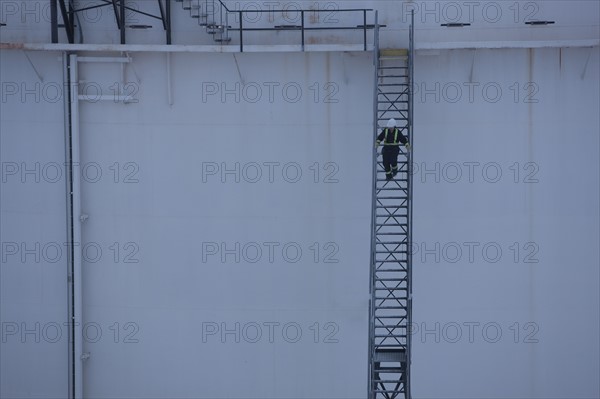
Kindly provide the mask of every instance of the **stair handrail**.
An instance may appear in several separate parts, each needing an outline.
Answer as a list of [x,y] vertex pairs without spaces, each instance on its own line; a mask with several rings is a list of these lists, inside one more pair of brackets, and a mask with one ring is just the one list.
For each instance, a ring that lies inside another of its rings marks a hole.
[[373,378],[373,356],[372,349],[375,344],[374,330],[375,320],[375,303],[373,287],[374,287],[376,261],[376,239],[375,237],[377,182],[378,153],[375,144],[379,131],[378,120],[378,108],[377,104],[378,90],[379,46],[379,35],[378,12],[376,9],[375,13],[373,58],[374,72],[373,121],[373,134],[371,145],[373,146],[372,155],[372,190],[371,207],[372,211],[371,218],[371,237],[370,260],[369,305],[369,338],[368,361],[368,370],[369,374],[368,383],[368,399],[374,399],[372,395],[373,387],[371,386]]
[[[411,21],[409,29],[408,77],[408,137],[411,148],[407,151],[408,206],[408,213],[407,256],[407,276],[408,280],[407,285],[407,325],[412,329],[412,269],[413,264],[412,260],[413,220],[413,153],[414,149],[413,136],[413,107],[414,85],[414,10],[411,10]],[[406,365],[406,399],[411,399],[411,364],[412,346],[411,344],[412,338],[411,334],[407,334],[407,345],[406,354],[407,358]]]

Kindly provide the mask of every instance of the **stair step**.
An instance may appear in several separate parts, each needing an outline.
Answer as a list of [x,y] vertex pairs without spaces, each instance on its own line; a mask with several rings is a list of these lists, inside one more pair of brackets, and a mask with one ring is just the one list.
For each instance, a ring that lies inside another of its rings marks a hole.
[[377,199],[393,200],[398,199],[405,200],[409,197],[401,196],[391,196],[387,197],[377,197]]
[[406,262],[405,260],[393,259],[389,259],[391,260],[375,260],[376,263],[399,263]]
[[408,100],[401,100],[401,97],[408,96],[409,96],[410,92],[406,91],[405,92],[392,95],[397,97],[394,99],[388,99],[391,97],[386,95],[381,97],[384,97],[384,99],[377,99],[377,103],[380,104],[387,104],[399,102],[403,102],[408,103]]
[[[397,99],[395,100],[385,100],[377,101],[377,104],[408,104],[408,100],[403,100]],[[377,107],[377,112],[392,112],[394,111],[399,112],[404,111],[408,111],[408,107],[405,109],[397,109],[383,108]]]
[[407,335],[405,334],[393,334],[388,335],[374,335],[375,338],[406,338]]
[[377,319],[380,320],[384,319],[388,320],[391,319],[400,319],[405,320],[406,318],[406,316],[404,315],[402,316],[377,316]]
[[384,383],[397,383],[402,381],[394,380],[388,380],[374,379],[373,382]]
[[379,52],[380,58],[381,56],[390,57],[396,57],[407,56],[408,54],[408,49],[404,48],[389,48],[387,49],[381,49]]
[[[396,287],[385,288],[381,287],[379,288],[375,288],[375,291],[386,291],[390,292],[397,291],[406,291],[407,289],[408,288]],[[373,299],[378,300],[395,300],[395,298],[387,297],[376,297]]]
[[377,269],[377,272],[396,273],[402,272],[405,273],[408,271],[405,269]]
[[407,191],[407,188],[399,188],[401,187],[395,188],[388,188],[384,187],[382,188],[377,188],[377,191]]
[[409,327],[405,326],[389,325],[382,325],[380,326],[375,326],[375,328],[382,328],[399,329],[405,329]]
[[[383,395],[382,397],[395,397],[399,394],[401,394],[405,393],[404,388],[400,388],[396,390],[395,390],[376,389],[372,391],[377,394],[377,393]],[[398,385],[398,383],[402,384],[399,380],[397,383]],[[397,374],[401,374],[403,373],[399,373]]]
[[397,371],[401,372],[405,369],[397,366],[378,366],[380,367],[375,367],[374,370],[382,372],[388,372]]

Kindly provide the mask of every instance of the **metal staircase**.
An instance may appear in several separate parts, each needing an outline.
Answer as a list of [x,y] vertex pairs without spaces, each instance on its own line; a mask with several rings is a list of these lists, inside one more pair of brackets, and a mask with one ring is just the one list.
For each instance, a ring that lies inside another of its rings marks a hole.
[[[411,274],[412,261],[410,252],[412,235],[412,178],[411,174],[412,152],[401,147],[398,162],[399,172],[393,180],[387,182],[381,156],[375,151],[373,158],[373,193],[371,259],[371,271],[370,286],[371,290],[369,344],[369,399],[386,398],[410,398],[410,334],[412,293]],[[374,58],[376,75],[374,109],[375,137],[390,118],[396,119],[399,127],[412,145],[412,91],[413,23],[410,30],[409,49],[392,49],[380,50],[378,41],[379,27],[376,21]]]
[[200,26],[205,27],[207,33],[212,35],[215,42],[223,43],[227,43],[231,41],[229,33],[230,26],[228,24],[228,12],[224,8],[221,2],[217,0],[174,0],[177,2],[181,3],[183,9],[189,11],[191,17],[197,19]]

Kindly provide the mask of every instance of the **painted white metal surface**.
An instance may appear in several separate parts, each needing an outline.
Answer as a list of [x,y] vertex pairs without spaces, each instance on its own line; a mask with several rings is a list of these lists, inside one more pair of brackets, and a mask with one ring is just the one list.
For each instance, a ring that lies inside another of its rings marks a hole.
[[414,279],[413,392],[415,397],[517,397],[597,397],[596,376],[599,370],[598,320],[599,158],[599,47],[587,49],[480,50],[442,51],[437,55],[419,55],[415,62],[415,150],[416,166],[414,200]]
[[[135,54],[127,74],[131,82],[139,79],[138,103],[81,103],[82,158],[104,166],[102,180],[83,186],[83,212],[90,215],[83,227],[84,241],[99,243],[105,254],[100,261],[84,265],[84,323],[98,323],[110,338],[84,344],[90,355],[84,366],[84,396],[205,397],[359,397],[365,388],[366,368],[370,194],[356,186],[356,178],[368,182],[370,153],[359,150],[370,146],[370,98],[360,94],[370,89],[371,56],[364,54],[223,55],[171,54],[174,103],[168,106],[165,54]],[[80,64],[80,78],[108,88],[118,76],[115,66],[100,64]]]
[[63,98],[60,93],[63,85],[62,58],[57,54],[40,53],[30,54],[32,66],[22,52],[0,52],[0,78],[2,87],[0,109],[0,162],[2,174],[0,182],[0,239],[1,243],[0,284],[0,397],[29,398],[66,397],[68,393],[68,359],[69,329],[67,311],[67,263],[68,239],[66,229],[64,130]]
[[[81,65],[79,90],[91,99],[110,96],[117,100],[80,104],[82,213],[90,216],[82,226],[82,352],[89,353],[82,375],[84,397],[364,397],[366,382],[369,193],[371,101],[371,56],[365,53],[273,54],[159,54],[163,47],[129,47],[133,61],[124,71],[115,63]],[[600,70],[598,46],[590,48],[423,50],[416,59],[415,132],[415,232],[413,387],[414,397],[598,397],[598,219]],[[56,261],[53,243],[66,243],[65,184],[61,57],[59,52],[0,50],[2,86],[0,153],[2,159],[1,216],[2,220],[0,397],[66,397],[68,390],[66,253]],[[509,42],[513,46],[569,45],[597,40],[594,1],[561,8],[544,1],[537,15],[553,19],[558,9],[572,28],[528,27],[542,33],[531,36],[523,29],[489,28],[497,34],[486,46]],[[470,46],[469,31],[441,35],[428,15],[433,34],[417,30],[420,46]],[[43,49],[48,26],[27,19],[29,28],[18,33]],[[20,29],[2,26],[2,42]],[[138,103],[121,104],[122,95],[138,98]],[[200,51],[201,47],[173,47],[177,51]],[[89,51],[80,56],[121,55]],[[301,259],[293,263],[296,248],[303,250]]]

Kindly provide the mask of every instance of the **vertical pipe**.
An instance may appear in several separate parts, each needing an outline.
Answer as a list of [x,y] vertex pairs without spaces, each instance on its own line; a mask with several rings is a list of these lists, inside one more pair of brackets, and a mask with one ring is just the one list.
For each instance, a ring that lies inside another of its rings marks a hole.
[[58,19],[57,0],[50,0],[51,23],[51,39],[52,43],[58,43]]
[[[65,178],[66,200],[66,229],[67,233],[65,242],[72,243],[73,241],[72,192],[72,165],[71,161],[72,157],[71,150],[71,106],[71,85],[70,80],[69,57],[68,52],[63,52],[63,67],[64,107],[65,151],[66,179]],[[67,245],[67,284],[68,288],[67,297],[67,309],[68,321],[70,321],[68,336],[74,336],[73,325],[73,249],[74,245]],[[68,399],[74,399],[74,365],[75,367],[73,339],[69,339],[68,344]]]
[[171,52],[167,52],[167,80],[168,102],[171,107],[173,104],[172,80],[171,75]]
[[[124,63],[120,63],[120,67],[121,81],[120,87],[118,89],[118,93],[119,95],[123,95],[125,91],[124,87],[126,84],[126,64]],[[126,53],[125,53],[128,59],[130,54]],[[120,54],[123,55],[123,53]]]
[[82,240],[81,223],[80,217],[82,213],[81,208],[80,143],[79,120],[78,79],[78,66],[77,55],[70,55],[70,62],[71,102],[71,153],[72,181],[72,194],[73,240],[72,245],[74,246],[73,255],[73,314],[72,319],[74,336],[72,337],[74,349],[74,399],[83,399],[83,372],[82,367],[83,363],[82,356],[83,352],[82,333],[83,324],[82,315],[82,263],[81,244]]

